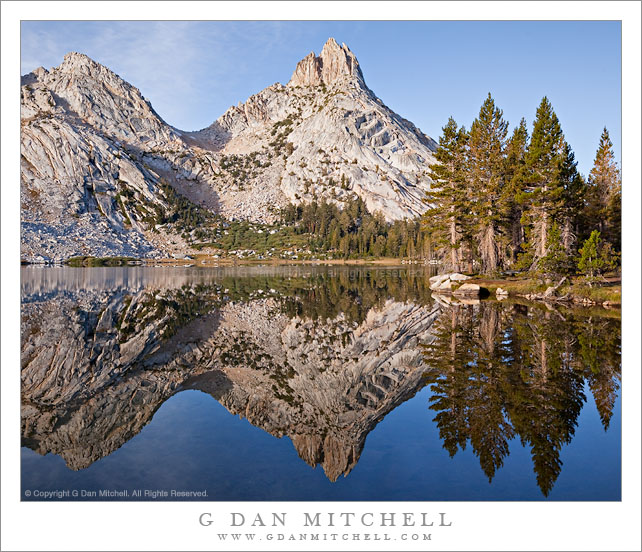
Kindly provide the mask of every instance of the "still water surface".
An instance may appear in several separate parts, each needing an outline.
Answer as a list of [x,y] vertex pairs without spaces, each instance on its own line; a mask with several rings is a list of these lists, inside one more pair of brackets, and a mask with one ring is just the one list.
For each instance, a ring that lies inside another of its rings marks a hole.
[[[24,499],[42,499],[43,491],[68,491],[90,500],[172,500],[171,490],[207,492],[207,500],[620,500],[620,319],[617,310],[556,308],[525,302],[484,300],[452,305],[430,293],[424,268],[294,267],[219,268],[22,268],[22,459],[21,482]],[[129,492],[128,497],[99,497],[100,490]]]

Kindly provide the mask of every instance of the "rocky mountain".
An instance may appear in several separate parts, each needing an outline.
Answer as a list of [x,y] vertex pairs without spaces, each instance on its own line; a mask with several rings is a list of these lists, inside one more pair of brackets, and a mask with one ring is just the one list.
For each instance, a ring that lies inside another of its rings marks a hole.
[[[166,399],[185,389],[198,389],[211,395],[227,409],[277,437],[289,436],[302,460],[313,466],[320,464],[332,481],[356,466],[368,434],[385,415],[424,387],[424,344],[432,342],[431,328],[442,310],[437,305],[387,299],[383,289],[376,300],[360,297],[363,312],[356,318],[343,311],[324,318],[288,313],[286,301],[298,301],[296,292],[289,295],[257,288],[258,283],[245,290],[245,298],[235,297],[218,282],[198,283],[177,276],[172,284],[161,288],[129,282],[100,279],[100,289],[62,289],[57,285],[41,285],[33,278],[22,305],[22,443],[42,454],[50,452],[60,455],[71,469],[79,470],[107,455],[138,434]],[[300,302],[292,312],[302,311]]]
[[379,211],[390,221],[422,214],[424,192],[430,184],[426,170],[434,160],[435,142],[390,109],[367,87],[357,59],[347,47],[329,39],[318,57],[313,52],[300,61],[287,85],[274,84],[227,111],[209,127],[197,132],[182,132],[165,123],[139,91],[111,71],[82,54],[67,53],[61,65],[48,71],[41,67],[21,78],[21,177],[22,255],[24,259],[51,258],[60,259],[78,255],[151,257],[189,251],[189,228],[173,225],[186,199],[227,219],[246,219],[262,223],[275,221],[282,206],[322,198],[339,203],[360,196],[371,212]]

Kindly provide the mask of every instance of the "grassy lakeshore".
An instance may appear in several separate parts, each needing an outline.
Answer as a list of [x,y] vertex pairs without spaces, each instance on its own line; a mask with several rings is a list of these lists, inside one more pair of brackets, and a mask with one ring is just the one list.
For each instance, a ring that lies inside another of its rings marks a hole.
[[[621,305],[621,282],[619,277],[610,277],[605,282],[590,287],[580,278],[570,279],[557,290],[557,295],[561,297],[568,294],[575,302],[581,302],[585,299],[594,303],[600,304]],[[474,276],[469,282],[477,284],[489,290],[491,295],[495,295],[497,289],[501,288],[508,292],[508,296],[523,296],[543,294],[549,286],[555,283],[544,283],[540,280],[526,277],[511,277],[495,279],[489,279]]]

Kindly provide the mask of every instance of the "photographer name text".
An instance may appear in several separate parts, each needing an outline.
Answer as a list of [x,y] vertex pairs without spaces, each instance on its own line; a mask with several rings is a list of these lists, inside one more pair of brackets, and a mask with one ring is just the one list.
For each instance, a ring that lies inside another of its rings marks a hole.
[[[448,527],[453,525],[444,512],[432,513],[422,512],[418,513],[410,512],[403,513],[395,512],[368,512],[364,513],[346,512],[320,512],[312,513],[304,512],[297,515],[296,526],[301,524],[305,527]],[[290,518],[286,512],[276,513],[277,512],[248,514],[239,512],[230,512],[228,517],[223,518],[224,525],[230,527],[286,527]],[[199,515],[199,524],[206,527],[216,526],[216,521],[211,512],[205,512]]]

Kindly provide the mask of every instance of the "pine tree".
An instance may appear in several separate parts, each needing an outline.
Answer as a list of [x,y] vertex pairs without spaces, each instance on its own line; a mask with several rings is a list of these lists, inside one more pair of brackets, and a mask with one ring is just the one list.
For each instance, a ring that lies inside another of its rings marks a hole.
[[564,191],[562,196],[563,205],[557,214],[561,227],[561,241],[567,255],[573,255],[576,251],[575,247],[579,231],[580,219],[584,204],[587,191],[585,181],[578,172],[574,154],[569,144],[565,141],[560,162],[559,179]]
[[605,227],[605,236],[617,252],[621,252],[621,181],[620,181],[616,190],[611,196],[607,205],[606,212],[606,219],[607,223]]
[[593,167],[589,176],[589,190],[586,215],[589,228],[598,228],[606,240],[613,244],[618,251],[620,249],[621,237],[620,219],[621,214],[621,179],[613,151],[613,145],[609,136],[608,130],[604,128],[600,140]]
[[521,221],[523,213],[522,206],[516,199],[518,193],[523,187],[523,180],[525,172],[525,157],[528,145],[528,133],[526,121],[523,117],[518,125],[514,130],[512,135],[507,144],[504,177],[505,181],[504,196],[501,202],[505,224],[509,238],[510,261],[513,263],[517,261],[517,255],[525,239],[523,226]]
[[580,256],[577,267],[580,272],[584,274],[585,279],[590,286],[598,277],[608,270],[615,269],[617,262],[617,254],[613,252],[611,244],[602,240],[600,231],[593,230],[590,236],[584,243],[579,252]]
[[389,229],[387,238],[386,243],[386,255],[389,257],[395,257],[399,256],[400,245],[401,241],[400,235],[399,226],[398,222],[395,222]]
[[471,127],[468,143],[468,175],[471,192],[471,204],[475,218],[474,228],[477,248],[481,262],[482,273],[496,272],[503,260],[502,233],[501,201],[504,195],[505,152],[508,123],[503,119],[503,112],[495,106],[495,102],[489,93]]
[[522,221],[526,228],[527,240],[527,257],[530,261],[530,268],[534,269],[546,252],[549,228],[564,204],[564,187],[560,177],[560,171],[562,166],[565,142],[559,121],[548,99],[544,97],[537,110],[530,143],[525,157],[524,186],[518,197],[523,207],[524,213]]
[[379,235],[373,245],[372,252],[375,257],[380,257],[384,255],[386,239],[383,235]]
[[555,278],[569,274],[572,268],[572,262],[569,254],[564,246],[562,236],[562,231],[556,222],[554,222],[548,232],[546,253],[540,260],[538,265],[541,273],[548,277]]
[[426,197],[429,207],[423,217],[422,223],[431,240],[432,245],[446,257],[451,270],[460,271],[462,238],[469,226],[467,218],[469,210],[465,185],[464,171],[467,134],[464,127],[460,128],[451,116],[443,130],[435,156],[437,163],[431,167],[429,174],[433,184]]

